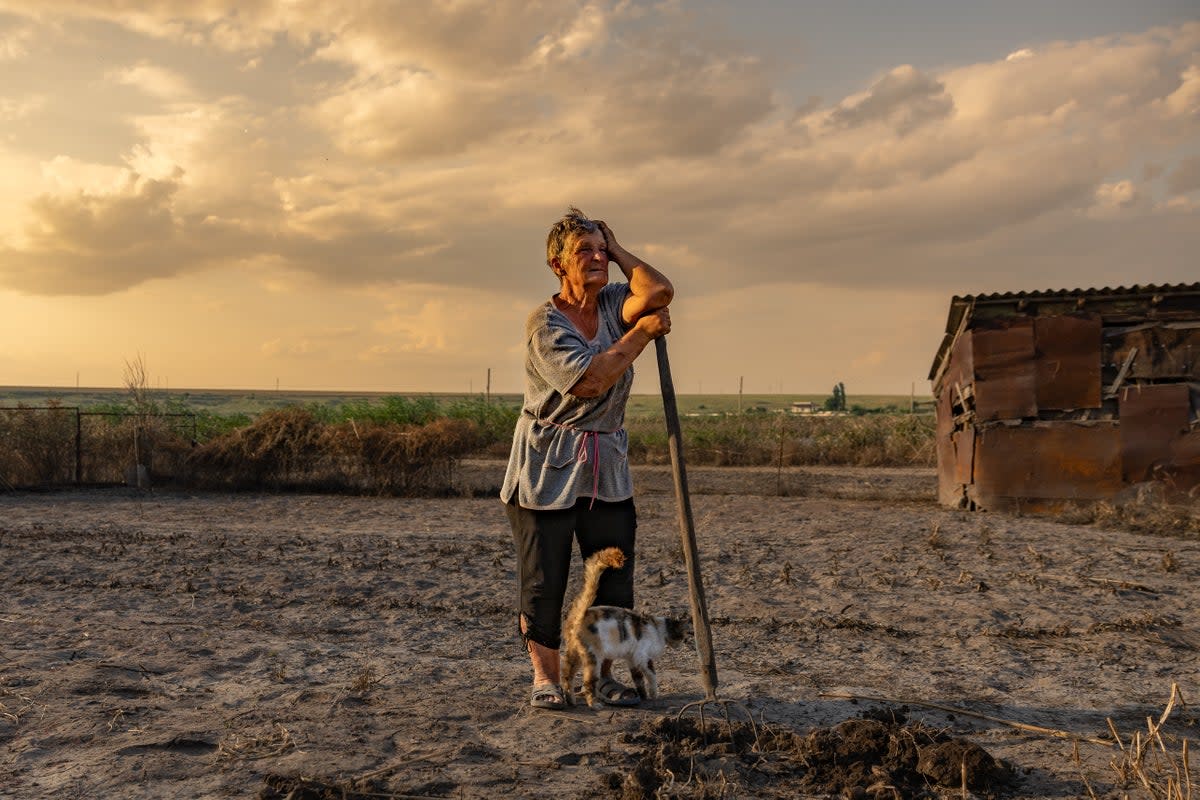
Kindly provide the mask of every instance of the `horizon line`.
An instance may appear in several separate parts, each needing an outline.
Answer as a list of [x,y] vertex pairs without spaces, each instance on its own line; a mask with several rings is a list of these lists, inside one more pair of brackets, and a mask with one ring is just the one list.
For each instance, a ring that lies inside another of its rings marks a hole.
[[[167,393],[256,393],[281,394],[386,395],[442,395],[459,396],[508,395],[521,396],[523,391],[490,391],[406,390],[324,389],[301,387],[247,387],[227,386],[223,387],[181,387],[177,388],[147,387],[149,391]],[[97,391],[104,392],[127,392],[129,387],[121,386],[8,385],[0,385],[0,393],[10,390],[73,392]],[[829,391],[805,392],[752,391],[734,392],[698,392],[676,391],[678,396],[735,396],[742,395],[783,397],[788,396],[827,396]],[[914,393],[864,391],[855,393],[847,393],[847,396],[908,397]],[[631,396],[654,396],[659,392],[632,392]]]

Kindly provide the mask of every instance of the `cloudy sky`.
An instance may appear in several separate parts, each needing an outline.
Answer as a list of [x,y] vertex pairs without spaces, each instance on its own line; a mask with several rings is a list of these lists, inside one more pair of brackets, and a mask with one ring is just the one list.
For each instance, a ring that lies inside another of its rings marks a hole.
[[[923,392],[953,294],[1200,281],[1200,12],[1194,0],[820,1],[457,0],[325,2],[314,0],[0,0],[0,385],[121,386],[126,362],[140,356],[159,387],[481,392],[490,368],[493,392],[521,390],[523,319],[557,287],[544,261],[545,231],[569,203],[609,223],[624,245],[669,275],[677,287],[669,349],[679,392],[751,392],[822,393],[841,380],[850,394]],[[638,392],[658,390],[653,355],[639,362]]]

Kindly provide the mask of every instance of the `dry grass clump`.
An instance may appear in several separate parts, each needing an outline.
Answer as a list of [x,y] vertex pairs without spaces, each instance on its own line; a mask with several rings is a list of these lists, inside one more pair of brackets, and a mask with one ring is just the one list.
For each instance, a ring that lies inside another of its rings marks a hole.
[[308,411],[297,407],[265,413],[248,426],[199,446],[190,460],[188,477],[184,481],[209,488],[266,489],[291,488],[299,484],[302,477],[311,475],[321,454],[321,442],[324,426]]
[[1102,503],[1097,506],[1095,523],[1100,524],[1118,524],[1122,527],[1139,532],[1167,535],[1188,536],[1200,535],[1200,506],[1194,503],[1187,504],[1164,502],[1139,505],[1116,505],[1108,503]]
[[810,464],[821,465],[882,466],[932,466],[936,464],[935,421],[931,415],[878,414],[865,416],[820,417],[791,421],[784,429],[795,429],[785,443],[783,464],[788,465]]
[[74,442],[76,418],[74,408],[60,408],[52,404],[47,408],[32,408],[21,405],[16,409],[0,409],[0,488],[11,488],[15,486],[43,486],[72,481],[75,462]]
[[435,491],[448,491],[453,484],[453,467],[456,459],[473,451],[480,443],[480,435],[476,426],[468,420],[441,418],[420,426],[370,425],[365,427],[352,422],[333,427],[328,432],[332,450],[341,452],[348,463],[356,465],[361,473],[364,487],[382,493],[402,495]]
[[[35,709],[41,706],[29,696],[6,687],[0,687],[0,722],[14,727],[20,723],[21,719]],[[0,726],[0,731],[4,730]]]
[[326,421],[301,406],[266,412],[248,425],[215,435],[203,444],[193,440],[195,420],[184,415],[136,414],[115,411],[78,414],[76,408],[23,409],[0,413],[0,488],[4,489],[75,484],[125,484],[136,464],[147,468],[151,485],[236,490],[365,492],[400,495],[442,495],[453,491],[456,460],[482,446],[488,436],[473,419],[442,417],[420,424],[368,421]]
[[437,419],[425,425],[402,426],[374,423],[323,423],[306,409],[294,407],[264,413],[249,426],[219,437],[197,448],[186,465],[183,483],[208,488],[339,491],[362,491],[392,494],[446,493],[452,487],[454,462],[477,446],[478,433],[469,420]]
[[254,760],[280,756],[296,748],[297,744],[291,732],[280,723],[276,722],[264,729],[247,733],[231,732],[219,741],[215,755],[217,760]]
[[[711,466],[834,465],[857,466],[931,466],[936,463],[935,422],[931,415],[887,414],[824,416],[803,416],[772,414],[743,414],[685,418],[681,421],[688,462]],[[665,429],[659,417],[627,419],[631,459],[645,463],[668,463],[669,453]]]
[[171,424],[168,418],[150,416],[139,419],[113,415],[87,415],[81,419],[81,469],[80,478],[83,483],[119,483],[125,480],[127,468],[140,463],[148,468],[152,483],[158,480],[168,480],[180,473],[180,468],[190,455],[192,447],[188,433]]
[[1177,684],[1172,684],[1171,694],[1163,712],[1157,721],[1148,717],[1146,732],[1136,731],[1130,736],[1122,737],[1112,720],[1108,720],[1110,731],[1120,749],[1120,754],[1111,763],[1121,788],[1138,788],[1151,800],[1190,800],[1196,783],[1191,773],[1188,739],[1166,734],[1162,730],[1177,705],[1185,705]]
[[1172,537],[1200,537],[1200,505],[1193,500],[1189,502],[1178,502],[1162,494],[1156,494],[1148,498],[1142,498],[1132,502],[1112,502],[1104,501],[1066,509],[1058,515],[1060,521],[1070,524],[1093,524],[1148,534]]

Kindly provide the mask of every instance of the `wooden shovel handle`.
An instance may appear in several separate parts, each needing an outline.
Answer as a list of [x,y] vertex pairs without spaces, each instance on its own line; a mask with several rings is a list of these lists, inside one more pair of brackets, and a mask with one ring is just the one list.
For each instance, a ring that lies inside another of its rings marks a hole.
[[716,700],[717,674],[703,584],[699,564],[699,558],[683,453],[682,437],[676,398],[668,357],[665,337],[658,337],[655,342],[675,491],[678,503],[678,519],[688,577],[691,613],[703,684],[708,700]]

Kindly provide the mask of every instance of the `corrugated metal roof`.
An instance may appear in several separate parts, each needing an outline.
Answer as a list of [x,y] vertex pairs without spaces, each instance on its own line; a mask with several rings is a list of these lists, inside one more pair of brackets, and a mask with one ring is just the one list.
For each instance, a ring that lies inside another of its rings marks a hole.
[[930,370],[929,379],[936,383],[945,364],[945,360],[959,335],[970,327],[973,310],[980,305],[995,305],[1013,303],[1030,303],[1099,300],[1134,300],[1143,299],[1152,301],[1156,298],[1200,295],[1200,283],[1184,284],[1152,284],[1114,287],[1063,289],[993,293],[952,297],[944,335]]
[[1113,299],[1125,297],[1150,297],[1157,294],[1200,294],[1200,282],[1189,284],[1153,284],[1119,287],[1059,289],[981,294],[977,295],[955,296],[952,301],[972,301],[976,303],[997,302],[1009,302],[1013,300],[1041,300],[1075,298],[1104,298]]

